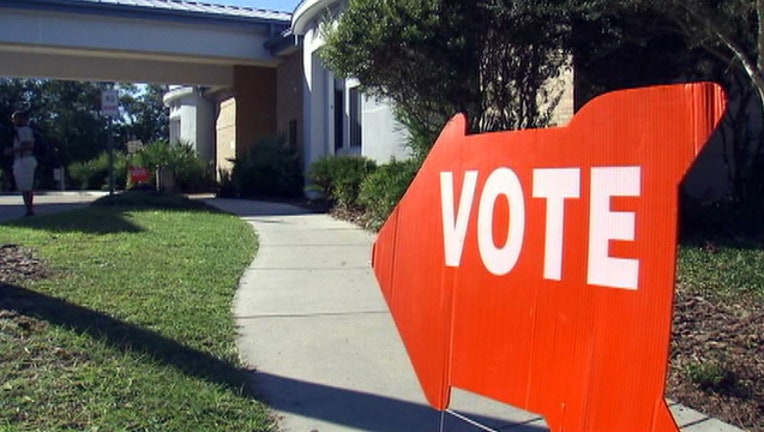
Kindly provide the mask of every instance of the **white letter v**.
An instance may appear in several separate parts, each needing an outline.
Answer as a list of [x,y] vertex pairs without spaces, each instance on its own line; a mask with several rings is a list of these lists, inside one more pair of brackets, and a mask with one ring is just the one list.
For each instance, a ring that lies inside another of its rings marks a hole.
[[460,196],[458,208],[454,209],[454,188],[452,172],[440,172],[441,194],[441,205],[445,254],[445,266],[450,267],[458,267],[460,262],[475,193],[478,173],[477,171],[466,171]]

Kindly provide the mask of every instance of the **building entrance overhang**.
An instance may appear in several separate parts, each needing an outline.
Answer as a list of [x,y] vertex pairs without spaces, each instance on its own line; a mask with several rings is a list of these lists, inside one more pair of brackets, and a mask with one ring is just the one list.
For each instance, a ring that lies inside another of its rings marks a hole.
[[0,76],[53,78],[104,81],[123,81],[205,85],[233,85],[233,66],[276,67],[280,59],[272,53],[267,44],[290,27],[290,15],[285,13],[160,0],[117,0],[96,2],[92,0],[12,0],[0,2]]

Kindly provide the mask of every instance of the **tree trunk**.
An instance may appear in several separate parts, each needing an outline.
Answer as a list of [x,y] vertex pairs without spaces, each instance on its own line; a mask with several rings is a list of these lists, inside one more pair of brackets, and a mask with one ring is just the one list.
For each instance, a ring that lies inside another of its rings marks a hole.
[[764,113],[764,81],[762,74],[764,71],[764,0],[756,0],[756,15],[757,19],[756,26],[757,37],[756,54],[756,62],[757,68],[754,84],[757,90],[759,98],[759,102],[762,108],[762,113]]

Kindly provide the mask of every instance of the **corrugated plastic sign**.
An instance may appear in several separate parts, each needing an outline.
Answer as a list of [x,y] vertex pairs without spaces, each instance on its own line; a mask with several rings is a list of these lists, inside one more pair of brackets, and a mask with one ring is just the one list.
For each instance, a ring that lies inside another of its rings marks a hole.
[[466,135],[466,118],[457,115],[445,127],[414,181],[379,233],[373,252],[373,268],[429,403],[439,411],[448,407],[451,387],[457,387],[543,415],[552,431],[677,431],[664,399],[674,288],[679,183],[721,119],[726,98],[718,85],[703,83],[654,87],[610,93],[588,103],[566,127]]
[[150,177],[150,173],[148,169],[144,167],[138,167],[130,166],[128,170],[129,171],[130,181],[133,184],[135,184],[148,181]]

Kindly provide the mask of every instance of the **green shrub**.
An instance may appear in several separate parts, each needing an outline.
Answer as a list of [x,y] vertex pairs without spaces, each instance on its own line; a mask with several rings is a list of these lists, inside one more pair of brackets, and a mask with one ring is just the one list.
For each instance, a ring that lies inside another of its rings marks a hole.
[[[139,166],[147,168],[155,173],[158,166],[167,167],[173,171],[175,179],[175,184],[178,190],[184,192],[198,192],[212,189],[214,182],[211,168],[201,160],[191,144],[179,141],[171,143],[164,141],[156,141],[146,145],[131,157],[130,163],[134,166]],[[155,187],[156,181],[155,176],[151,176],[148,183]]]
[[181,146],[174,147],[173,158],[170,164],[174,171],[176,187],[181,191],[186,192],[199,192],[211,190],[214,186],[213,169],[200,159],[195,150],[189,146]]
[[[217,197],[238,197],[237,186],[233,183],[232,171],[220,168],[218,170],[218,184]],[[233,162],[235,167],[236,162],[235,159],[229,159],[229,161]]]
[[[127,169],[128,165],[144,167],[154,173],[157,166],[164,166],[170,168],[174,172],[176,188],[184,192],[196,192],[210,190],[214,182],[211,170],[198,156],[193,148],[188,144],[178,142],[171,144],[165,141],[158,141],[149,144],[133,155],[128,156],[121,152],[115,152],[115,189],[125,189],[128,185],[128,176]],[[80,189],[108,189],[109,163],[108,152],[103,152],[96,158],[88,161],[71,163],[67,169],[68,176],[76,187]],[[156,179],[153,175],[149,177],[148,183],[154,188]]]
[[410,113],[403,107],[396,105],[394,113],[397,121],[405,127],[406,133],[406,144],[410,152],[411,156],[421,164],[429,153],[441,131],[442,127],[448,119],[446,118],[438,119],[437,117],[425,119]]
[[722,392],[734,385],[734,376],[731,371],[726,368],[722,361],[718,361],[710,360],[708,361],[697,361],[686,366],[685,372],[690,381],[697,385],[701,390],[710,391]]
[[344,209],[359,207],[358,199],[361,184],[368,176],[376,170],[376,163],[364,157],[354,156],[330,156],[321,158],[310,166],[308,176],[312,182],[311,189],[319,192],[334,205]]
[[371,174],[362,182],[358,199],[360,204],[365,208],[365,218],[369,227],[376,230],[385,221],[405,192],[416,174],[420,166],[419,161],[413,160],[397,161],[393,159],[389,163],[381,165],[375,172]]
[[263,139],[254,146],[244,158],[234,159],[230,177],[221,173],[221,187],[218,195],[224,196],[230,194],[239,197],[298,197],[303,195],[303,186],[302,163],[297,149],[287,146],[282,136]]
[[[103,152],[94,159],[82,162],[74,162],[67,167],[67,175],[73,185],[80,190],[93,189],[106,190],[109,186],[109,157],[108,152]],[[127,170],[127,157],[123,152],[114,151],[114,180],[116,189],[124,189],[126,184]]]

